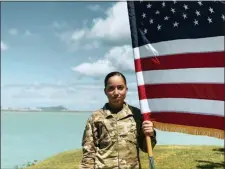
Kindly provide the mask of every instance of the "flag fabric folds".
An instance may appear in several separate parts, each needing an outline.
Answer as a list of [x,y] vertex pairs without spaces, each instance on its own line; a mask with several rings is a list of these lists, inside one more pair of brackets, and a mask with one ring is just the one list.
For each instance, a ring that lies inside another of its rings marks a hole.
[[157,1],[129,1],[127,3],[134,56],[135,70],[137,79],[140,104],[142,115],[146,121],[149,117],[157,129],[191,134],[196,135],[204,135],[224,139],[224,100],[225,96],[224,85],[224,71],[225,61],[224,46],[225,24],[225,3],[221,1]]

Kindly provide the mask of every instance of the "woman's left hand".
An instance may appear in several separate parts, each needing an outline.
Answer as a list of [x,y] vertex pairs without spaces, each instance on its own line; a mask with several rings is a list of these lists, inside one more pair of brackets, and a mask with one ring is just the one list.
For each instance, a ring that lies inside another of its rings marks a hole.
[[153,136],[154,135],[154,131],[153,124],[151,121],[146,121],[148,120],[144,121],[143,121],[142,125],[142,129],[146,137],[147,136]]

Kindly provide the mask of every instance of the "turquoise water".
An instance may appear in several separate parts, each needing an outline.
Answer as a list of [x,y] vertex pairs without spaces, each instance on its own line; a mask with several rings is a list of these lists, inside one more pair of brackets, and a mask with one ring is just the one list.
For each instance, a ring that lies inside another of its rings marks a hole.
[[1,145],[1,164],[2,168],[11,168],[17,165],[21,165],[29,161],[40,160],[63,151],[79,148],[81,147],[81,139],[84,126],[88,117],[91,113],[79,113],[75,114],[71,113],[49,113],[41,112],[35,113],[31,112],[21,113],[10,112],[6,112],[1,114],[1,138],[2,136]]
[[[48,157],[67,150],[76,149],[81,148],[81,140],[86,121],[90,114],[91,113],[66,113],[32,112],[1,112],[1,165],[2,169],[8,168],[12,168],[17,165],[21,165],[29,161],[38,160],[42,160]],[[185,134],[169,132],[163,132],[157,130],[157,136],[158,144],[168,144],[191,145],[189,144],[198,145],[218,145],[223,146],[224,144],[223,140],[221,140],[214,138],[198,136],[194,136]]]

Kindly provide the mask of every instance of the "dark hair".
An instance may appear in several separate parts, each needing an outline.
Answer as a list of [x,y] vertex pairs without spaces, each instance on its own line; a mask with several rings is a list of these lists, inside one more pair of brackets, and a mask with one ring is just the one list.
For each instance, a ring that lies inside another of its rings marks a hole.
[[106,87],[108,80],[110,77],[117,75],[122,77],[124,81],[124,82],[126,86],[126,79],[124,75],[122,73],[118,72],[112,72],[110,73],[106,76],[104,81],[105,87]]

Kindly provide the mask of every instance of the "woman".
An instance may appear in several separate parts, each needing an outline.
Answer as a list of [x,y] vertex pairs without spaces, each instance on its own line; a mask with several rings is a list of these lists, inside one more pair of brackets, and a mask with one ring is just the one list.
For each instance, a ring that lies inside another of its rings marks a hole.
[[128,89],[124,75],[119,72],[110,72],[105,78],[105,87],[104,91],[108,99],[108,103],[105,104],[103,108],[94,112],[88,120],[85,128],[82,142],[83,150],[83,157],[80,165],[80,169],[88,168],[89,169],[139,169],[141,168],[139,156],[139,147],[142,151],[146,152],[145,134],[151,136],[152,146],[154,147],[156,143],[156,133],[153,129],[153,124],[149,121],[144,121],[141,126],[141,113],[139,109],[131,106],[124,102]]

